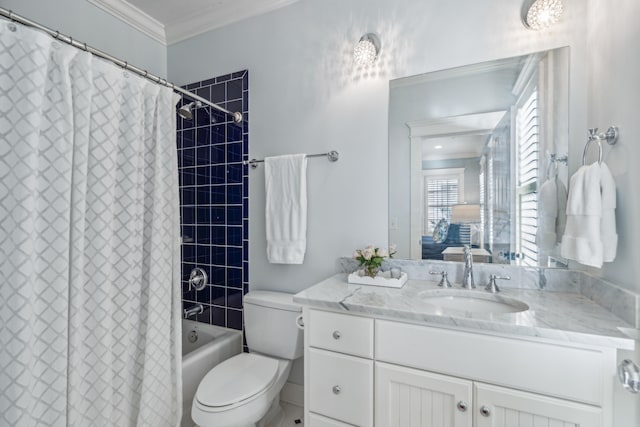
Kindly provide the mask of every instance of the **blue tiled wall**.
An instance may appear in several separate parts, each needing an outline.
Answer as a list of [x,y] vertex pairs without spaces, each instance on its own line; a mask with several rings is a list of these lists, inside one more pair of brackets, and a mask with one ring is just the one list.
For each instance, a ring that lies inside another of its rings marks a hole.
[[[198,321],[239,330],[243,330],[243,296],[248,290],[248,167],[242,164],[242,160],[248,160],[248,71],[238,72],[187,85],[187,89],[231,111],[243,111],[245,123],[235,124],[231,118],[207,106],[195,110],[191,121],[178,116],[177,126],[178,132],[177,138],[180,185],[182,244],[182,270],[183,308],[189,308],[198,303],[203,304],[205,311],[194,318]],[[202,291],[190,291],[187,283],[191,270],[196,267],[204,268],[209,277],[209,285]],[[182,104],[191,102],[183,97]]]

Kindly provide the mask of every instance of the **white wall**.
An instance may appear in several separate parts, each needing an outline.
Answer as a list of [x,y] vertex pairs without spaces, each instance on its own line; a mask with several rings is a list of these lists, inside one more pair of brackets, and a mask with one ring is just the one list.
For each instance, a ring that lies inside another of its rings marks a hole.
[[[489,0],[478,2],[463,0],[401,0],[392,2],[384,0],[301,0],[291,6],[192,38],[168,47],[168,78],[181,84],[247,68],[250,76],[250,144],[252,157],[300,152],[317,153],[332,149],[340,150],[341,160],[333,165],[319,158],[310,161],[308,174],[309,210],[307,255],[303,266],[269,265],[265,258],[264,177],[262,168],[250,172],[250,288],[298,291],[333,273],[337,256],[349,256],[355,248],[371,243],[387,244],[387,126],[388,80],[400,77],[569,45],[572,49],[572,64],[583,64],[586,5],[581,1],[568,2],[562,23],[545,34],[524,29],[520,20],[521,2],[510,0]],[[354,68],[351,57],[353,45],[363,33],[379,32],[383,47],[382,56],[373,70],[362,71]],[[571,131],[584,132],[586,112],[584,91],[576,92],[571,100],[574,111]],[[572,84],[585,87],[584,67],[572,67]]]
[[161,77],[166,77],[167,63],[166,46],[154,40],[91,4],[86,0],[0,0],[0,6],[76,39],[128,62]]
[[619,240],[616,261],[606,265],[600,274],[629,289],[640,292],[640,192],[640,58],[638,47],[640,40],[640,27],[636,21],[640,13],[640,3],[636,0],[619,0],[613,3],[591,0],[588,19],[589,70],[588,101],[588,126],[605,130],[611,125],[619,126],[621,134],[618,143],[612,147],[605,146],[605,160],[611,169],[617,184],[617,205],[616,216]]

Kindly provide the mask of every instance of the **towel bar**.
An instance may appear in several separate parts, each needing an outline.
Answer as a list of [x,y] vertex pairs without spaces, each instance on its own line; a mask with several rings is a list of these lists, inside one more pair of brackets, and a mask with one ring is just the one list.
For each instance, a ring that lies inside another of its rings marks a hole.
[[[306,157],[325,157],[331,162],[335,162],[339,160],[339,153],[334,150],[324,153],[307,155]],[[264,159],[260,160],[254,159],[250,159],[252,160],[247,160],[243,161],[243,165],[250,165],[251,169],[255,169],[258,167],[258,163],[263,163]]]

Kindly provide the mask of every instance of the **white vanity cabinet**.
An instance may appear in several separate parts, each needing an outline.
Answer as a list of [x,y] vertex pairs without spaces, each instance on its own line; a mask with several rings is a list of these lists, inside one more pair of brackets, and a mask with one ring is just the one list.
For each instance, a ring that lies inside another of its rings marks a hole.
[[307,425],[313,427],[339,426],[394,427],[611,427],[616,355],[615,349],[565,343],[540,339],[449,329],[305,308],[305,408]]
[[533,427],[539,425],[553,427],[596,427],[603,426],[602,412],[601,408],[519,391],[485,384],[475,383],[476,421],[475,427]]
[[376,382],[375,413],[375,426],[380,427],[531,427],[539,426],[552,427],[591,427],[602,426],[602,408],[579,404],[573,402],[496,386],[436,374],[420,370],[376,362],[375,378]]
[[347,315],[316,310],[305,310],[305,408],[308,413],[306,425],[311,427],[340,426],[355,426],[370,427],[374,426],[373,415],[373,391],[374,371],[373,366],[374,320],[370,318]]
[[455,427],[472,427],[473,403],[473,385],[471,381],[420,370],[378,362],[376,362],[375,373],[376,384],[375,403],[375,414],[376,426],[384,426]]

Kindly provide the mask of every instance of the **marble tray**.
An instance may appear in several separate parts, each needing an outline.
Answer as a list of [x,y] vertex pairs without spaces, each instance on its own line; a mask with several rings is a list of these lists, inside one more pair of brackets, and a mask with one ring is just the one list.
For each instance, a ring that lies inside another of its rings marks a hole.
[[397,288],[401,288],[407,282],[408,278],[407,273],[402,272],[400,278],[391,278],[389,271],[379,273],[376,277],[373,278],[365,275],[360,275],[359,270],[348,275],[348,283],[364,285]]

